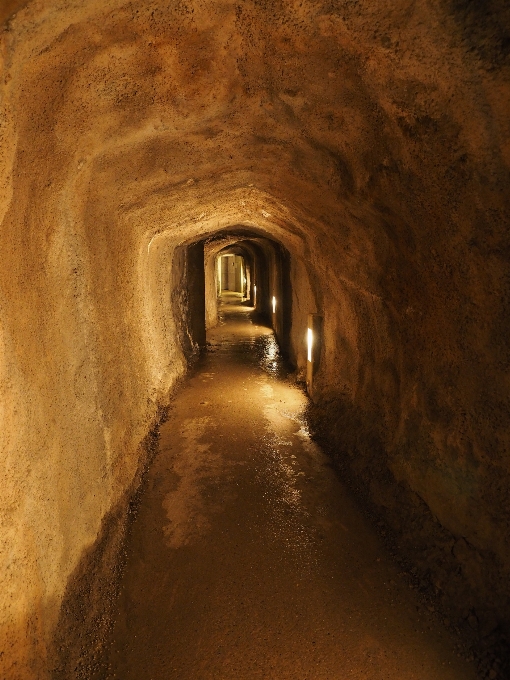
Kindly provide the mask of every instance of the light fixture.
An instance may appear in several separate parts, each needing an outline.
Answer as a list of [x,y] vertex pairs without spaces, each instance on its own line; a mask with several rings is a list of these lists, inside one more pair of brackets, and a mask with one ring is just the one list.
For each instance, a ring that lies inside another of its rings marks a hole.
[[307,393],[313,398],[313,390],[314,376],[317,372],[322,350],[322,317],[316,314],[309,314],[307,328],[307,354],[306,375]]
[[275,314],[276,310],[276,298],[274,295],[272,298],[272,304],[273,314]]
[[311,328],[307,328],[307,343],[308,351],[307,358],[308,362],[312,362],[312,358],[313,336],[313,332]]

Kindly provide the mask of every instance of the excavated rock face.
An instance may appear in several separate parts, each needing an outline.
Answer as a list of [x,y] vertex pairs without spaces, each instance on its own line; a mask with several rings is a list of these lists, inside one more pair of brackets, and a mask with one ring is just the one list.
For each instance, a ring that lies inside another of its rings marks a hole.
[[172,268],[175,249],[240,226],[280,244],[289,252],[293,308],[292,353],[298,365],[303,363],[306,313],[323,315],[322,354],[313,397],[332,446],[351,460],[353,469],[398,531],[408,532],[405,517],[412,517],[420,539],[440,533],[444,543],[428,562],[437,586],[447,592],[451,570],[439,567],[447,553],[474,603],[482,602],[503,621],[508,614],[510,552],[508,356],[509,318],[508,254],[510,125],[509,6],[504,2],[407,1],[218,1],[35,0],[3,4],[0,134],[1,144],[0,206],[1,232],[0,314],[2,415],[1,532],[0,676],[8,678],[44,677],[50,664],[47,654],[65,593],[109,517],[122,504],[144,459],[141,444],[186,364],[176,295],[181,279]]

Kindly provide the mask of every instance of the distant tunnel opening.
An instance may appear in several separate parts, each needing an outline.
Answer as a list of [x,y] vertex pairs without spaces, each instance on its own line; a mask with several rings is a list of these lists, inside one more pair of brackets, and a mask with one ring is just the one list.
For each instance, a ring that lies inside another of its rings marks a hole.
[[242,254],[238,254],[234,252],[222,252],[217,259],[218,293],[220,297],[224,292],[233,293],[237,293],[244,301],[247,291],[250,268]]
[[297,355],[303,353],[302,339],[306,333],[306,328],[302,328],[298,342],[293,336],[293,290],[291,278],[291,257],[289,251],[280,243],[260,235],[237,231],[217,233],[206,239],[176,248],[173,262],[174,296],[174,316],[180,322],[178,331],[184,353],[189,358],[197,355],[206,343],[206,330],[212,328],[218,323],[219,305],[221,299],[230,296],[240,303],[254,308],[261,322],[272,328],[283,355],[292,368],[297,365]]

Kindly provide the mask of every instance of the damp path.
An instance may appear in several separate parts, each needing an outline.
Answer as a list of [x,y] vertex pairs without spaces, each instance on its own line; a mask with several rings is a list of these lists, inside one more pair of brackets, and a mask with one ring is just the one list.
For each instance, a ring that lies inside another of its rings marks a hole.
[[221,307],[219,325],[208,334],[208,351],[176,397],[168,421],[162,426],[159,450],[152,466],[127,545],[127,562],[110,646],[101,677],[140,680],[362,679],[374,680],[475,680],[474,669],[453,652],[455,642],[429,611],[423,609],[320,450],[309,437],[303,414],[307,401],[303,391],[288,379],[271,330],[253,319],[253,311],[237,303]]

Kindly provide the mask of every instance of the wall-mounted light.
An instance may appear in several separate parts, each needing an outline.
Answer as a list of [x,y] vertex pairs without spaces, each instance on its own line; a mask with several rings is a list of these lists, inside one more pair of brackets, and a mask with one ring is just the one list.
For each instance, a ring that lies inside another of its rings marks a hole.
[[217,292],[218,296],[221,296],[222,291],[223,287],[222,274],[222,256],[217,257],[217,284],[218,282]]
[[273,314],[277,313],[276,312],[276,298],[274,295],[272,298],[272,306]]
[[312,362],[312,358],[313,338],[313,332],[312,328],[308,328],[307,331],[307,358],[308,362]]
[[313,397],[313,384],[314,376],[318,368],[321,351],[322,333],[322,317],[316,314],[308,314],[307,341],[307,362],[306,381],[308,394]]
[[256,307],[257,289],[256,285],[254,285],[253,288],[253,306]]

